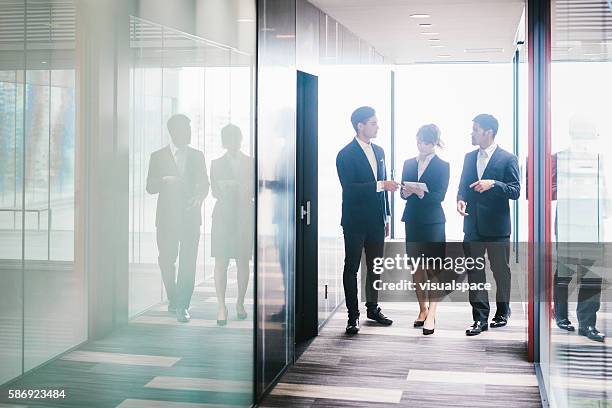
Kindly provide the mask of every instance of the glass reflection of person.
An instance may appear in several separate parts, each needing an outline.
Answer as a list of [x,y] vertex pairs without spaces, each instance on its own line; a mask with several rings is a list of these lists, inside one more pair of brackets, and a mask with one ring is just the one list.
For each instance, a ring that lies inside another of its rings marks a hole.
[[[449,185],[450,169],[449,163],[436,156],[436,146],[441,147],[440,130],[435,124],[429,124],[421,127],[417,133],[417,147],[420,154],[416,157],[405,161],[403,167],[401,196],[406,202],[402,220],[405,224],[406,244],[406,252],[409,257],[417,258],[422,256],[443,259],[445,255],[445,245],[446,237],[445,232],[446,218],[441,204],[445,197]],[[435,320],[437,304],[442,294],[438,291],[430,291],[426,293],[419,288],[419,283],[424,283],[429,280],[433,282],[439,280],[435,270],[419,268],[413,275],[419,307],[419,314],[414,323],[414,327],[423,327],[423,335],[429,335],[434,333]],[[418,182],[426,184],[428,193],[422,189],[404,184],[404,182]]]
[[569,285],[575,274],[578,281],[578,291],[576,312],[579,325],[579,334],[595,341],[605,342],[605,335],[596,329],[597,314],[601,301],[602,276],[595,271],[595,266],[600,266],[604,248],[601,244],[603,240],[603,225],[600,218],[607,218],[609,211],[609,201],[604,178],[601,156],[597,151],[599,147],[597,130],[592,120],[575,114],[570,121],[570,147],[557,153],[552,156],[552,199],[557,201],[554,227],[556,238],[557,262],[554,277],[554,306],[556,323],[559,328],[569,331],[576,331],[568,316],[568,299]]
[[238,294],[236,302],[236,311],[238,320],[244,320],[247,316],[244,304],[249,278],[249,262],[252,258],[253,246],[253,233],[254,189],[253,182],[254,160],[241,151],[242,135],[240,128],[232,124],[228,124],[221,131],[222,144],[226,151],[224,155],[217,159],[212,161],[210,170],[212,195],[217,199],[212,214],[211,245],[211,256],[215,258],[214,276],[218,305],[217,324],[221,326],[226,325],[228,312],[225,301],[227,282],[227,271],[231,258],[236,261]]
[[[159,254],[158,261],[169,302],[168,311],[175,313],[178,321],[185,323],[191,319],[188,312],[194,288],[197,256],[202,221],[201,208],[209,189],[209,182],[203,153],[189,146],[191,139],[190,118],[181,114],[175,114],[168,120],[167,125],[171,140],[168,146],[152,153],[149,164],[146,191],[151,194],[158,194],[156,214],[157,243]],[[175,274],[175,263],[178,257],[179,261],[178,274]]]

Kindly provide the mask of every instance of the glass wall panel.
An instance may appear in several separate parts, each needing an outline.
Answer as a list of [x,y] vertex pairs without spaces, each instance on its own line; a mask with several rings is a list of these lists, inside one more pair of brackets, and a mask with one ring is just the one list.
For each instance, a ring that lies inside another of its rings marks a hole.
[[23,341],[23,271],[22,267],[23,211],[23,153],[24,149],[23,130],[23,71],[9,70],[3,65],[0,74],[0,241],[0,343],[0,384],[22,373]]
[[[0,385],[23,374],[11,387],[65,389],[66,399],[57,403],[77,406],[151,405],[152,400],[173,403],[209,403],[215,405],[248,406],[253,404],[254,342],[253,277],[255,162],[254,158],[255,2],[237,0],[169,3],[131,0],[18,0],[0,3],[0,346]],[[0,405],[8,401],[4,386],[0,391]],[[210,13],[224,20],[207,25]]]
[[319,209],[333,209],[333,211],[320,211],[319,216],[318,236],[319,256],[319,278],[325,279],[322,285],[327,285],[327,299],[319,294],[320,302],[325,302],[319,309],[319,321],[323,322],[344,298],[342,279],[342,273],[344,262],[344,245],[342,227],[340,226],[342,193],[336,169],[336,156],[341,149],[353,140],[355,133],[350,120],[351,114],[356,108],[366,105],[375,108],[380,129],[376,139],[372,142],[385,149],[386,169],[389,175],[391,170],[391,104],[390,70],[387,66],[364,65],[330,65],[321,65],[319,79],[319,108],[318,191]]
[[296,84],[295,57],[295,2],[280,0],[258,1],[258,108],[257,173],[258,177],[257,202],[257,309],[258,318],[257,339],[257,395],[262,395],[284,368],[293,361],[294,342],[293,337],[293,279],[295,268],[295,149],[295,128]]
[[[185,294],[184,278],[191,261],[194,267],[193,294],[187,304],[192,325],[210,327],[204,330],[186,326],[196,340],[194,361],[206,360],[207,368],[192,374],[198,378],[233,381],[231,389],[218,389],[228,395],[204,397],[205,402],[223,401],[248,406],[252,400],[253,344],[253,303],[254,184],[253,70],[254,56],[251,50],[239,50],[131,15],[131,53],[134,59],[130,71],[131,90],[130,171],[130,278],[129,311],[132,327],[150,324],[174,324],[182,318],[169,312],[181,307]],[[201,226],[197,217],[192,219],[173,211],[167,200],[171,197],[172,177],[177,177],[184,189],[196,178],[201,209]],[[187,162],[181,171],[180,158],[172,153],[180,144],[173,124],[178,120],[186,122],[190,132],[189,150],[202,158],[201,168],[195,169],[196,161]],[[177,227],[181,234],[195,228],[197,239],[181,235],[176,242],[170,242]],[[164,345],[181,355],[177,341]],[[190,244],[194,253],[189,255]]]
[[3,29],[0,33],[0,88],[2,136],[0,146],[0,225],[1,237],[0,254],[2,275],[1,336],[9,334],[10,338],[2,348],[2,382],[31,369],[84,341],[86,333],[85,271],[74,268],[75,162],[75,79],[74,60],[71,53],[74,49],[75,5],[70,0],[4,2],[0,8]]
[[[163,82],[163,52],[152,52],[153,49],[163,50],[162,27],[130,18],[130,46],[134,60],[130,74],[130,157],[129,170],[130,208],[129,215],[130,219],[129,254],[130,263],[129,274],[129,317],[133,316],[160,302],[163,297],[163,287],[157,263],[155,224],[155,197],[146,193],[146,177],[151,153],[161,148],[166,140],[164,136],[164,124],[162,112],[163,100],[162,86]],[[146,43],[139,41],[145,29],[151,37]]]
[[612,237],[610,182],[612,175],[608,154],[611,150],[612,122],[609,112],[612,101],[612,36],[608,27],[612,19],[612,12],[607,1],[594,1],[586,9],[583,2],[571,1],[552,1],[551,128],[551,179],[547,186],[551,194],[551,247],[553,255],[549,278],[550,318],[540,334],[549,352],[544,363],[549,398],[554,406],[604,406],[610,402],[611,360],[609,347],[602,337],[612,331],[610,284],[610,244]]
[[[446,236],[448,240],[463,241],[463,219],[456,215],[456,195],[465,154],[473,149],[470,137],[473,118],[480,113],[491,113],[498,119],[500,126],[495,142],[506,150],[513,152],[513,98],[512,65],[509,60],[507,64],[427,64],[399,67],[396,76],[397,91],[395,152],[396,152],[395,173],[400,179],[404,161],[417,155],[416,134],[420,126],[430,123],[436,124],[440,129],[444,148],[438,149],[437,154],[450,163],[450,180],[447,194],[442,205],[447,218],[446,225]],[[404,238],[405,232],[401,217],[405,202],[397,193],[395,199],[396,216],[395,221],[395,238]],[[486,97],[473,90],[486,89]]]
[[[74,163],[75,119],[74,70],[51,70],[26,70],[25,153],[25,176],[26,218],[24,235],[25,249],[24,291],[26,298],[24,313],[24,341],[25,371],[37,366],[67,349],[85,340],[86,322],[84,271],[76,271],[74,267]],[[52,61],[49,54],[37,62]]]

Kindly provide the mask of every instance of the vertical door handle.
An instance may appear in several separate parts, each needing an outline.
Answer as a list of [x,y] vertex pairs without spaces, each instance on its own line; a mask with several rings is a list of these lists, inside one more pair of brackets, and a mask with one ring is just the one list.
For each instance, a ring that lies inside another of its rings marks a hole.
[[304,208],[303,204],[301,207],[301,217],[302,221],[306,216],[306,225],[310,225],[311,220],[310,219],[311,214],[310,209],[310,201],[307,201],[306,204],[306,208]]

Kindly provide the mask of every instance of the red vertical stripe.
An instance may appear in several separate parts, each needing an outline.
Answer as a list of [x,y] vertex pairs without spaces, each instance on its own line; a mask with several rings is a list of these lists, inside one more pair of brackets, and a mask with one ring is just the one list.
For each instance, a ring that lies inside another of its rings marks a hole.
[[535,40],[534,42],[533,24],[528,23],[528,43],[529,101],[529,111],[528,118],[529,124],[528,147],[528,174],[533,175],[528,181],[527,190],[529,199],[528,203],[529,217],[528,260],[528,359],[533,363],[535,356],[534,344],[535,339],[534,326],[535,319],[540,319],[534,313],[535,294],[534,289],[535,267],[537,261],[535,257],[534,217],[535,202],[534,198],[535,168],[535,139],[538,120],[544,119],[544,147],[546,160],[544,164],[545,174],[545,185],[544,222],[545,226],[544,245],[545,267],[543,273],[545,273],[545,293],[544,300],[545,304],[541,305],[546,321],[540,322],[542,327],[546,327],[548,331],[548,336],[540,336],[540,341],[550,341],[550,335],[552,312],[552,279],[551,210],[552,188],[551,143],[550,76],[551,54],[550,11],[544,23],[546,28],[545,51],[546,59],[545,63],[544,78],[537,78],[545,83],[543,91],[545,100],[544,118],[535,117],[534,103],[536,71],[533,63]]

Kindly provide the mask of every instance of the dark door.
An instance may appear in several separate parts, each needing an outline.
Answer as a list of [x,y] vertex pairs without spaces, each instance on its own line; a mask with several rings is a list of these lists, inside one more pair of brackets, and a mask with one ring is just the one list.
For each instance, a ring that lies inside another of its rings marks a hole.
[[298,71],[297,81],[296,154],[296,212],[297,216],[295,297],[296,301],[295,314],[295,341],[297,346],[318,334],[318,305],[317,292],[318,288],[317,211],[317,181],[318,173],[317,169],[318,109],[318,77]]

